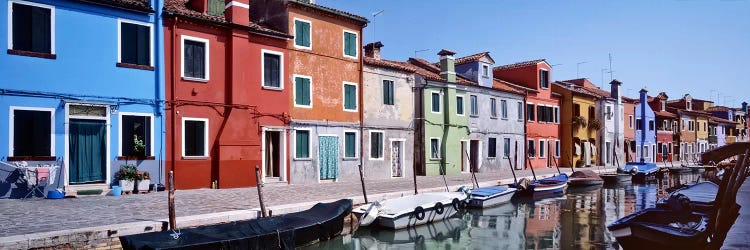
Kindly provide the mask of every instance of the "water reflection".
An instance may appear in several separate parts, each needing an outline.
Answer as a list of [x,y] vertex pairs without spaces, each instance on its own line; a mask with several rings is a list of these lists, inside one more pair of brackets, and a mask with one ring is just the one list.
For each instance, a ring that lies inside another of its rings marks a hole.
[[668,189],[684,184],[694,183],[705,179],[703,175],[690,173],[679,175],[666,174],[663,178],[645,183],[598,186],[585,188],[569,188],[564,195],[539,199],[515,198],[509,203],[482,210],[470,210],[446,221],[395,231],[380,229],[361,229],[353,235],[349,235],[308,247],[310,249],[619,249],[618,245],[606,227],[617,219],[643,209],[655,206],[657,200],[668,194]]

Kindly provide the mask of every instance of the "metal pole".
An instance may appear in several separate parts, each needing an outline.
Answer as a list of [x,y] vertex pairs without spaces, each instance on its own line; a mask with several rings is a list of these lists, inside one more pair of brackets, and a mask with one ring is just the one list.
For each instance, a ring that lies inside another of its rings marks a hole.
[[258,197],[261,209],[262,215],[262,217],[267,217],[268,215],[264,202],[262,190],[263,185],[261,180],[261,176],[260,169],[258,165],[255,166],[256,181],[257,185]]
[[365,203],[369,203],[368,200],[366,191],[364,178],[363,175],[363,169],[361,164],[358,166],[360,177],[362,188],[364,199]]
[[175,190],[174,183],[174,175],[173,171],[169,171],[169,177],[168,175],[169,180],[168,203],[168,213],[170,230],[176,230],[177,227],[176,222],[175,210],[174,195]]

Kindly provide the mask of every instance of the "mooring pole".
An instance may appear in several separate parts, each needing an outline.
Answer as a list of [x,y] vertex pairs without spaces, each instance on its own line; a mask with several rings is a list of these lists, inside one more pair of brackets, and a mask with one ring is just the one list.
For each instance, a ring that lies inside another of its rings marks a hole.
[[[509,164],[509,166],[511,170],[513,176],[514,182],[514,184],[516,184],[518,183],[516,175],[514,169],[513,161],[511,161],[511,158],[509,154],[507,157]],[[516,146],[515,151],[516,149],[516,155],[515,159],[517,159],[517,143],[516,141]]]
[[264,202],[262,190],[263,185],[261,180],[261,176],[260,169],[258,165],[255,166],[256,181],[257,185],[258,197],[261,209],[262,215],[262,217],[266,217],[268,216],[266,208]]
[[174,195],[175,191],[174,182],[174,175],[173,171],[170,171],[168,176],[169,180],[168,203],[168,210],[169,224],[170,230],[176,230],[177,227],[176,222],[175,210]]
[[530,158],[529,157],[527,153],[526,158],[528,160],[529,166],[533,176],[534,180],[537,180],[533,166],[533,165]]
[[364,178],[363,173],[363,169],[361,164],[358,166],[360,177],[362,188],[362,190],[364,198],[365,203],[369,203],[368,200],[366,191]]

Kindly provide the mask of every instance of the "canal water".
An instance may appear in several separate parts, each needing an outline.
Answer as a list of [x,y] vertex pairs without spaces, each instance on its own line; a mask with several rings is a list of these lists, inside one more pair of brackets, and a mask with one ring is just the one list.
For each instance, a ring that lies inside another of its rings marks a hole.
[[621,249],[606,227],[617,219],[643,209],[653,207],[658,199],[668,194],[672,187],[703,181],[709,173],[690,173],[671,176],[667,174],[662,178],[648,181],[644,183],[631,183],[580,188],[568,188],[565,194],[535,199],[514,197],[511,202],[495,207],[479,210],[469,210],[448,220],[397,231],[375,228],[361,228],[352,235],[348,235],[307,247],[302,249]]

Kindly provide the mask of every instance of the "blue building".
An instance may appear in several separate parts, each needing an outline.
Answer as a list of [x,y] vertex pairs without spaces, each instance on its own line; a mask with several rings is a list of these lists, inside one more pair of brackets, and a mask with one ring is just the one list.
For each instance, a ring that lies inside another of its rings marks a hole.
[[637,162],[656,163],[656,124],[655,113],[648,104],[647,99],[647,89],[642,89],[639,91],[640,95],[639,103],[635,104],[635,116],[636,120],[635,137],[635,148],[636,156],[634,160]]
[[[0,155],[2,162],[13,164],[25,161],[30,166],[45,164],[60,165],[62,170],[52,174],[56,182],[48,188],[65,188],[68,192],[84,189],[109,189],[115,182],[115,174],[123,164],[137,165],[139,170],[151,172],[151,183],[163,183],[163,103],[164,95],[162,47],[161,1],[137,0],[8,0],[0,6],[0,22],[7,22],[0,25],[0,47],[8,50],[0,55],[0,117],[9,117],[0,121],[0,136]],[[18,182],[9,164],[0,164],[0,185],[0,197],[12,197],[24,194],[25,185]]]

